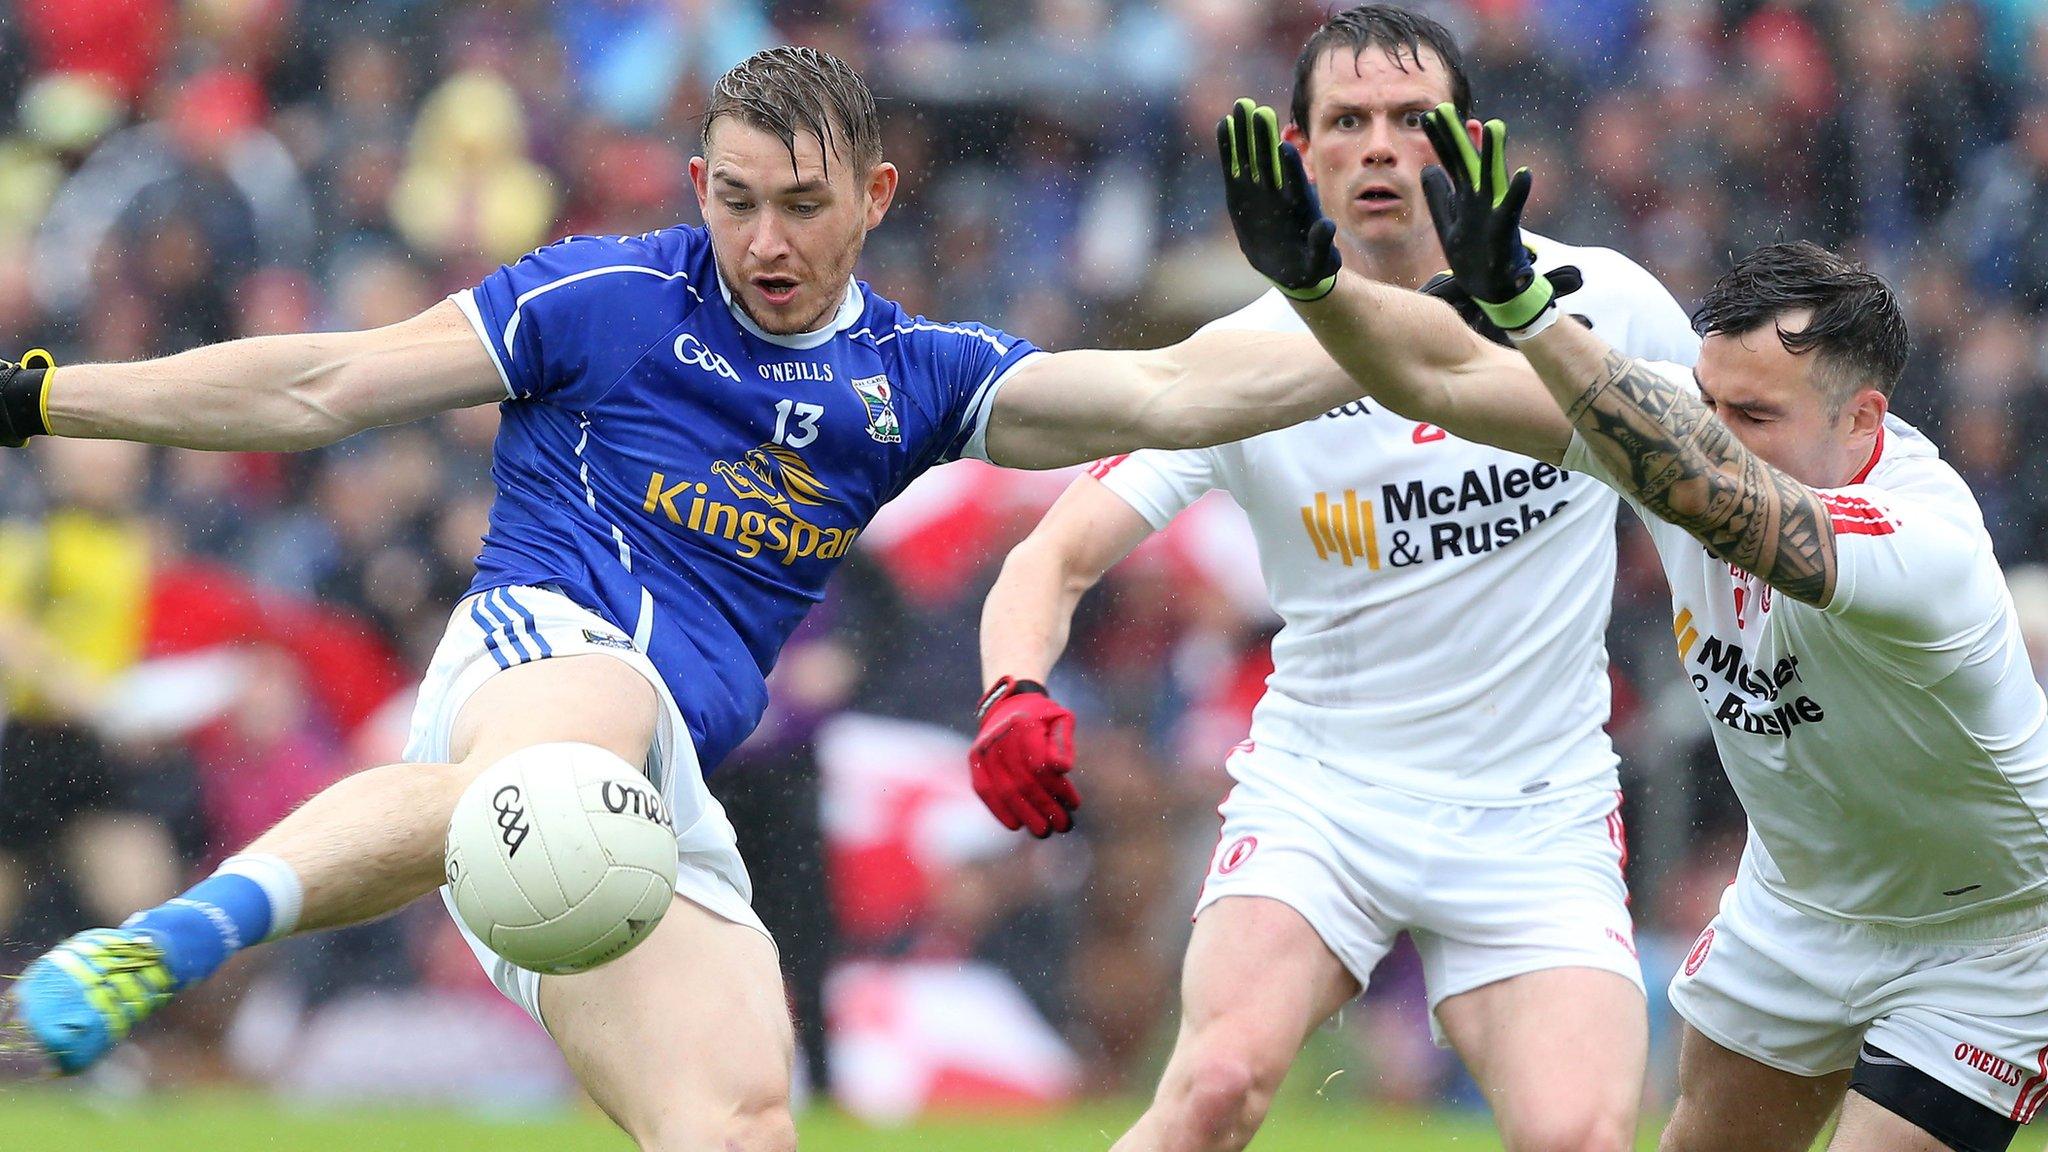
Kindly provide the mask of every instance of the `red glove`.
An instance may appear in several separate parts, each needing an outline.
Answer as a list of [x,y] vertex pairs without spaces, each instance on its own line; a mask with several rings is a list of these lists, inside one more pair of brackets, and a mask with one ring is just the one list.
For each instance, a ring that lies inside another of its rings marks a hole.
[[969,752],[974,789],[993,814],[1009,829],[1025,828],[1040,839],[1073,828],[1072,814],[1080,805],[1079,793],[1068,776],[1074,761],[1074,715],[1051,698],[1041,684],[1005,676],[989,689],[977,710],[981,729]]

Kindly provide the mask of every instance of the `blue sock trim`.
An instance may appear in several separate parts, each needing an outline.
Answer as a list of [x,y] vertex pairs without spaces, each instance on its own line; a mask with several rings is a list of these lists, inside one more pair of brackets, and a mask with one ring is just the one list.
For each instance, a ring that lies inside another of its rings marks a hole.
[[245,876],[231,874],[210,876],[179,897],[132,917],[123,927],[150,932],[164,948],[166,963],[181,988],[208,978],[233,954],[266,938],[273,916],[270,899],[259,884]]

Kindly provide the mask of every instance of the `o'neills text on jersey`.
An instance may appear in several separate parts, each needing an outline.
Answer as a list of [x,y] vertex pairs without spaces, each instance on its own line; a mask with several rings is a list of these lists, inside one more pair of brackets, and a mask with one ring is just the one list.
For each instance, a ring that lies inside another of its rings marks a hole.
[[784,383],[803,382],[832,382],[834,378],[832,366],[828,363],[806,361],[763,362],[757,365],[757,371],[764,380]]

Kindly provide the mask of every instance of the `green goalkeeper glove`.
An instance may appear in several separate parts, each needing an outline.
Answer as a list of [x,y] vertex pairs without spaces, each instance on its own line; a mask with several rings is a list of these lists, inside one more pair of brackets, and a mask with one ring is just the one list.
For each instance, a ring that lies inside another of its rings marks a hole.
[[1241,98],[1216,127],[1228,207],[1238,242],[1248,262],[1285,294],[1297,300],[1312,301],[1329,295],[1342,262],[1334,244],[1335,226],[1320,210],[1319,202],[1294,146],[1281,140],[1275,111]]
[[[1513,347],[1513,343],[1506,333],[1485,314],[1478,302],[1471,297],[1450,272],[1438,272],[1420,291],[1451,305],[1469,328],[1491,342],[1506,347]],[[1556,300],[1583,288],[1584,278],[1580,269],[1572,265],[1559,265],[1542,275],[1552,283]],[[1591,326],[1583,315],[1578,320]]]
[[1549,279],[1537,273],[1521,235],[1520,218],[1532,186],[1530,171],[1522,167],[1510,179],[1504,166],[1505,125],[1497,118],[1484,124],[1482,148],[1476,152],[1454,107],[1446,102],[1425,116],[1424,128],[1443,166],[1431,166],[1422,173],[1422,188],[1445,256],[1458,283],[1492,322],[1511,334],[1530,328],[1551,308],[1557,291]]
[[[33,349],[19,363],[0,360],[0,447],[22,447],[31,436],[50,434],[47,419],[47,390],[56,373],[54,359],[46,350]],[[38,357],[42,360],[42,367],[29,367]]]

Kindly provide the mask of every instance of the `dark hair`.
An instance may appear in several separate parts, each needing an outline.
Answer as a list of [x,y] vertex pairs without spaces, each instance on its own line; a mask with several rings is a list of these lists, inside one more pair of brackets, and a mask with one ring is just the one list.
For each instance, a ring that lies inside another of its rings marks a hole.
[[[1882,279],[1859,264],[1809,241],[1773,243],[1743,257],[1716,281],[1691,319],[1700,334],[1744,335],[1771,324],[1784,348],[1793,355],[1816,354],[1831,398],[1840,405],[1861,388],[1873,388],[1890,398],[1910,351],[1908,329],[1895,294]],[[1797,331],[1787,332],[1778,322],[1786,313],[1810,309],[1812,318]]]
[[702,122],[702,139],[707,150],[711,127],[721,117],[729,117],[777,135],[790,152],[794,169],[797,134],[806,132],[819,138],[827,168],[836,149],[853,163],[857,177],[881,162],[880,127],[874,97],[859,75],[848,65],[831,54],[806,46],[778,46],[755,53],[725,73],[716,83]]
[[1332,15],[1306,42],[1295,64],[1291,109],[1293,122],[1305,134],[1309,132],[1312,102],[1311,81],[1315,68],[1326,53],[1348,47],[1355,60],[1371,47],[1381,48],[1391,62],[1405,70],[1404,55],[1423,70],[1422,51],[1427,48],[1441,60],[1449,75],[1451,100],[1461,116],[1470,115],[1471,91],[1457,43],[1448,29],[1428,16],[1390,4],[1363,4]]

